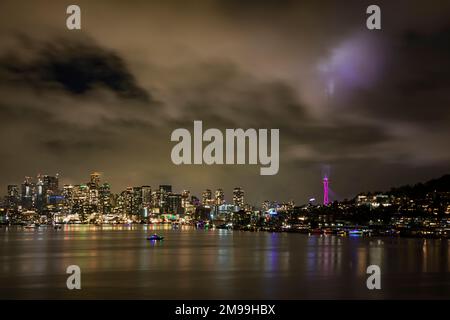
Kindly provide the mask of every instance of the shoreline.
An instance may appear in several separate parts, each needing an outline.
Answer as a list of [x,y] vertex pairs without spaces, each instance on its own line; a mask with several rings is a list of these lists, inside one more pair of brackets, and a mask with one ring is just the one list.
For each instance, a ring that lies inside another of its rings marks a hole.
[[232,231],[255,232],[282,233],[289,233],[304,234],[310,236],[330,236],[360,238],[382,237],[385,238],[414,238],[450,240],[450,234],[436,234],[436,230],[404,230],[392,228],[388,228],[379,230],[374,230],[366,227],[358,226],[351,226],[330,230],[330,228],[323,228],[285,229],[276,227],[272,228],[266,227],[257,227],[237,226],[224,228],[216,225],[199,227],[194,223],[185,224],[166,222],[161,223],[105,223],[101,224],[95,223],[67,223],[45,224],[34,224],[30,226],[25,223],[5,224],[0,224],[0,230],[4,227],[13,227],[22,228],[25,230],[36,230],[42,228],[50,228],[61,231],[63,226],[85,226],[102,227],[106,226],[110,227],[155,226],[172,226],[171,230],[180,230],[184,227],[188,227],[199,230],[227,230]]

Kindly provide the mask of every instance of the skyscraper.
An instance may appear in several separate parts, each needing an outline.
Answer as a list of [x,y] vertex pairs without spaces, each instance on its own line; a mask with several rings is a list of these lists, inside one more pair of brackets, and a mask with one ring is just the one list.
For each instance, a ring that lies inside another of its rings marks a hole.
[[99,197],[99,189],[96,187],[95,187],[94,183],[90,183],[88,186],[88,202],[89,210],[88,208],[89,213],[97,213],[99,210],[99,202],[100,204]]
[[161,193],[159,189],[158,190],[152,191],[152,208],[160,208],[161,197]]
[[244,190],[239,187],[235,187],[233,191],[233,204],[241,208],[244,206]]
[[142,204],[144,208],[151,208],[152,202],[152,191],[150,186],[143,186],[141,187],[142,193]]
[[65,213],[71,213],[72,211],[73,206],[74,202],[73,200],[74,194],[74,189],[73,185],[64,185],[63,188],[62,195],[64,198],[64,207]]
[[24,208],[29,210],[33,208],[35,203],[35,188],[33,182],[31,181],[31,177],[25,177],[25,179],[21,187],[21,201],[22,205]]
[[43,178],[43,192],[47,197],[47,195],[58,194],[59,180],[59,174],[57,174],[54,176],[44,175]]
[[89,203],[89,189],[87,185],[85,184],[81,184],[83,185],[77,185],[73,186],[72,197],[73,206],[72,209],[72,213],[77,214],[78,214],[81,221],[85,221],[85,218],[87,218],[87,215],[90,214],[91,209]]
[[324,205],[328,205],[329,201],[329,194],[328,196],[329,188],[329,181],[327,177],[326,177],[324,178],[323,179],[323,203]]
[[182,203],[182,207],[185,208],[192,203],[190,197],[191,199],[190,191],[188,190],[183,190],[182,195],[181,193]]
[[95,185],[98,188],[100,185],[100,178],[101,174],[97,172],[93,172],[95,173],[91,173],[90,178],[90,180],[91,184]]
[[132,215],[133,209],[133,189],[132,187],[128,187],[126,190],[122,191],[121,195],[121,199],[120,204],[121,202],[121,208],[123,213],[128,216]]
[[172,192],[172,186],[170,185],[161,185],[159,186],[160,196],[160,202],[159,206],[161,211],[164,212],[168,211],[168,205],[167,201],[168,197]]
[[99,212],[103,214],[110,214],[111,212],[111,200],[112,202],[111,195],[111,189],[109,184],[108,183],[104,183],[100,186],[99,191]]
[[168,205],[168,212],[172,214],[182,214],[182,198],[180,194],[170,194],[167,199]]
[[202,194],[202,205],[206,206],[211,204],[212,197],[212,193],[210,189],[206,189]]
[[219,206],[223,204],[224,202],[224,191],[220,188],[215,191],[215,204]]
[[37,211],[41,211],[46,201],[46,197],[44,193],[44,187],[43,180],[41,175],[38,175],[37,177],[36,188],[36,208],[39,210]]
[[19,189],[17,185],[8,185],[7,188],[7,200],[8,208],[11,210],[16,210],[18,207],[20,203],[20,198]]
[[142,205],[142,187],[133,187],[132,190],[132,196],[131,211],[132,215],[139,216],[141,215]]

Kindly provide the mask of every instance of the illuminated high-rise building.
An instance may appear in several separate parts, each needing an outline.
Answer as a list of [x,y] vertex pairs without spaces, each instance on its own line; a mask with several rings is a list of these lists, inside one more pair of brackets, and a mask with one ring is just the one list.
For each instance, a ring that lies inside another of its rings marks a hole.
[[158,208],[160,207],[161,197],[161,192],[158,190],[154,190],[156,191],[152,191],[152,208]]
[[235,187],[233,191],[233,204],[241,208],[244,206],[244,190],[241,188],[239,187]]
[[161,185],[159,186],[160,196],[160,200],[159,205],[161,213],[162,212],[167,212],[168,210],[168,203],[167,201],[168,197],[172,192],[172,186],[170,185]]
[[126,190],[122,191],[121,195],[122,213],[123,213],[128,216],[131,216],[133,211],[133,189],[132,187],[128,187]]
[[64,199],[64,209],[63,209],[66,214],[68,214],[72,213],[72,210],[74,202],[73,197],[74,199],[74,186],[72,185],[65,185],[63,186],[62,195]]
[[17,209],[20,204],[20,198],[19,187],[16,185],[8,185],[7,188],[7,200],[8,208],[12,210],[13,210]]
[[89,188],[86,184],[83,184],[79,185],[75,185],[73,188],[73,213],[78,214],[81,221],[85,221],[90,213],[92,213],[92,211],[91,207],[89,203],[90,194],[89,193]]
[[100,197],[100,174],[96,172],[90,174],[90,181],[86,184],[88,189],[88,203],[86,207],[85,206],[87,214],[97,213],[101,213],[102,211]]
[[118,214],[125,214],[126,210],[126,191],[123,191],[119,194],[118,194],[115,200],[115,213]]
[[134,187],[132,188],[131,209],[131,214],[136,216],[140,216],[141,215],[142,205],[142,187]]
[[189,207],[187,206],[191,205],[191,198],[190,191],[188,190],[183,190],[182,195],[181,193],[182,207],[184,208]]
[[212,197],[212,193],[210,189],[206,189],[202,194],[202,205],[206,206],[211,204]]
[[89,213],[97,213],[99,208],[99,191],[97,188],[93,187],[91,187],[91,183],[89,186],[88,184],[88,197]]
[[36,188],[36,208],[40,211],[45,209],[47,205],[51,203],[51,197],[59,195],[59,173],[54,176],[44,175],[38,175],[37,179]]
[[54,194],[58,194],[59,190],[59,174],[54,175],[56,176],[52,176],[46,175],[42,176],[43,184],[43,192],[45,196],[53,195]]
[[101,174],[97,172],[95,172],[90,174],[90,180],[91,184],[92,184],[96,187],[98,188],[100,185],[100,178]]
[[104,183],[100,186],[99,191],[99,212],[105,215],[111,213],[112,209],[112,201],[111,188],[109,184],[108,183]]
[[144,208],[151,208],[152,204],[152,191],[150,186],[143,186],[141,187],[142,193],[142,204]]
[[217,189],[215,192],[215,204],[219,206],[223,204],[224,202],[224,191],[221,189]]
[[327,177],[323,178],[323,203],[324,205],[328,205],[329,201],[329,181]]
[[46,199],[44,192],[44,188],[42,176],[38,175],[36,184],[36,188],[35,193],[36,191],[36,208],[37,208],[39,212],[43,207],[45,203],[45,199]]
[[21,203],[24,208],[29,210],[33,208],[35,204],[35,187],[32,181],[31,182],[31,177],[25,177],[25,179],[21,187]]

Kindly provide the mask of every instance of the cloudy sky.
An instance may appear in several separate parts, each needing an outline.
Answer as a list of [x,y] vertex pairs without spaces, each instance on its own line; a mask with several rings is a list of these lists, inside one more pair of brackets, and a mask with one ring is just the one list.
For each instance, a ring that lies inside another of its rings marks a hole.
[[[90,172],[99,170],[117,193],[127,186],[173,184],[175,191],[186,188],[198,194],[205,188],[223,188],[228,201],[233,187],[240,186],[246,190],[248,202],[259,204],[265,198],[304,203],[311,197],[321,198],[321,176],[329,175],[334,200],[350,197],[361,191],[384,190],[394,186],[428,180],[450,172],[450,1],[375,1],[382,9],[382,30],[372,31],[365,28],[367,1],[283,1],[239,1],[235,0],[199,1],[46,1],[2,0],[0,7],[0,184],[6,194],[6,184],[21,183],[25,175],[60,173],[62,183],[78,183],[86,181]],[[204,128],[280,128],[280,170],[276,176],[259,176],[259,166],[177,166],[171,163],[170,153],[174,143],[170,141],[170,133],[177,128],[192,129],[194,120],[202,120]],[[82,30],[71,31],[66,28],[66,7],[74,2],[82,8]]]

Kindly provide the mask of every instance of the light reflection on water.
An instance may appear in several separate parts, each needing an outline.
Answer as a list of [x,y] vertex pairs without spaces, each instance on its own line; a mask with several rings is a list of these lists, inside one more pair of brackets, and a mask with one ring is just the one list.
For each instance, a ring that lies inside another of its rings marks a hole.
[[[310,236],[299,234],[231,231],[227,230],[196,230],[186,226],[173,230],[171,226],[113,225],[98,226],[90,225],[67,225],[61,230],[55,230],[49,227],[30,230],[14,227],[0,229],[0,298],[137,298],[160,299],[170,298],[191,299],[199,298],[220,299],[285,299],[308,298],[342,299],[375,298],[450,298],[450,272],[448,240],[434,240],[394,238],[374,238],[323,236]],[[80,265],[82,272],[82,290],[76,292],[65,289],[66,267],[73,264]],[[369,291],[366,287],[366,267],[372,264],[380,265],[382,272],[382,291]],[[166,238],[162,241],[148,241],[145,236],[157,232]]]

